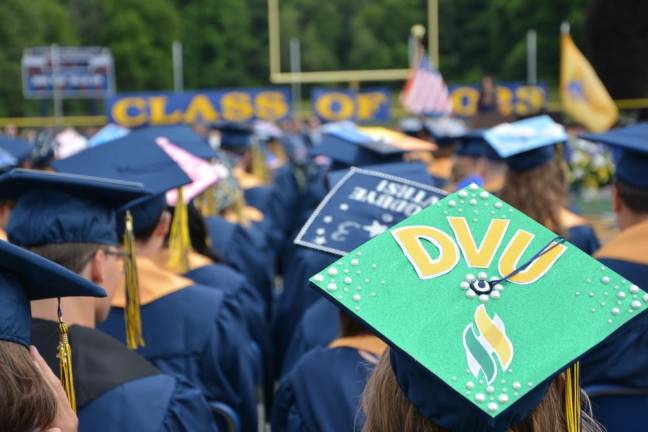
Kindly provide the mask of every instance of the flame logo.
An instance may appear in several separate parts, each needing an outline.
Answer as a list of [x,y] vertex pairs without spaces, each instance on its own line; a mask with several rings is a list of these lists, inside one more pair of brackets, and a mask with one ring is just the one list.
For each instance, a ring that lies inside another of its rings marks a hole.
[[513,359],[513,345],[507,336],[504,324],[497,314],[491,319],[487,313],[484,305],[480,305],[474,313],[474,322],[467,325],[463,333],[463,341],[469,368],[474,377],[478,378],[481,370],[487,383],[490,384],[496,379],[498,371],[498,364],[502,371],[507,371]]

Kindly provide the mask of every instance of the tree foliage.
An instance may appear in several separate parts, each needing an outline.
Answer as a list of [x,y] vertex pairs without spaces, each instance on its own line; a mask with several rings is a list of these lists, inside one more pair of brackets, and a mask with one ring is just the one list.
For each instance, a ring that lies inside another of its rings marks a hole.
[[[267,0],[0,0],[0,74],[0,115],[34,114],[39,104],[24,102],[20,86],[20,57],[25,47],[58,43],[62,45],[96,45],[110,47],[114,57],[118,91],[168,90],[172,88],[172,67],[171,44],[175,39],[183,42],[185,89],[268,84]],[[440,68],[448,83],[475,82],[486,72],[501,80],[524,80],[526,76],[526,31],[533,28],[538,32],[538,77],[554,86],[558,79],[560,22],[570,21],[574,39],[592,59],[606,83],[610,81],[614,96],[631,97],[648,92],[645,81],[646,60],[636,54],[647,40],[643,30],[644,14],[633,14],[634,9],[646,10],[641,0],[622,0],[623,7],[604,0],[592,0],[588,28],[589,44],[584,44],[585,14],[590,0],[439,0]],[[302,70],[405,68],[408,63],[407,39],[413,24],[427,24],[426,0],[280,0],[282,70],[289,70],[289,40],[295,36],[301,43]],[[633,68],[637,79],[624,80],[624,73]],[[616,54],[616,63],[609,60],[615,52],[628,52],[622,57]],[[635,24],[624,26],[626,19]],[[618,65],[624,65],[622,74]]]

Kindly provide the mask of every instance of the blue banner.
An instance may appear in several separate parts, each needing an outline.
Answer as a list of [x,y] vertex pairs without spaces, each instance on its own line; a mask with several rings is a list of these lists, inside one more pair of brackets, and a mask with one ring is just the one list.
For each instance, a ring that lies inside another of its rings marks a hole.
[[[499,114],[503,116],[516,115],[529,115],[537,113],[543,109],[547,102],[547,85],[543,83],[536,85],[528,85],[524,83],[510,82],[498,82],[496,85],[496,93],[497,107]],[[463,117],[470,117],[478,113],[478,106],[480,93],[478,84],[473,85],[450,85],[449,90],[454,114]]]
[[203,121],[208,123],[222,121],[244,122],[254,119],[270,121],[282,120],[289,117],[292,110],[290,92],[290,88],[257,88],[213,90],[180,93],[166,92],[155,92],[120,94],[106,99],[106,110],[109,121],[124,127],[135,127],[147,124],[152,125],[167,125]]
[[446,195],[444,191],[430,186],[384,173],[356,168],[351,168],[347,174],[338,181],[310,217],[295,239],[295,244],[339,255],[344,255],[408,217],[435,203]]
[[371,122],[386,121],[390,119],[391,98],[389,88],[380,87],[378,88],[370,88],[357,91],[348,89],[330,88],[314,88],[311,94],[311,108],[313,113],[322,120],[327,121],[337,121],[350,120],[360,122]]

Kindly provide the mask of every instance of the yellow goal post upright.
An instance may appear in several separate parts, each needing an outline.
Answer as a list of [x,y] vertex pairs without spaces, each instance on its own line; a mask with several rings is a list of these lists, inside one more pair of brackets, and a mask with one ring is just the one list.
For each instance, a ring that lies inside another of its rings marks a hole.
[[[269,61],[270,71],[270,81],[274,84],[343,82],[355,83],[365,81],[390,81],[405,80],[409,72],[409,68],[394,69],[350,70],[292,72],[282,72],[281,67],[279,0],[268,0]],[[428,49],[431,60],[435,66],[439,68],[438,41],[438,0],[427,0]]]

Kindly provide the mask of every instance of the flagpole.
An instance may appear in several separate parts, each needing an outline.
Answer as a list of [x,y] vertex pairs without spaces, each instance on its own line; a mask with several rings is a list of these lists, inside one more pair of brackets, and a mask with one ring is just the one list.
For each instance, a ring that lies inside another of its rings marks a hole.
[[438,0],[428,0],[428,49],[429,57],[434,67],[438,70],[440,70],[439,59],[439,29],[438,8],[439,10]]

